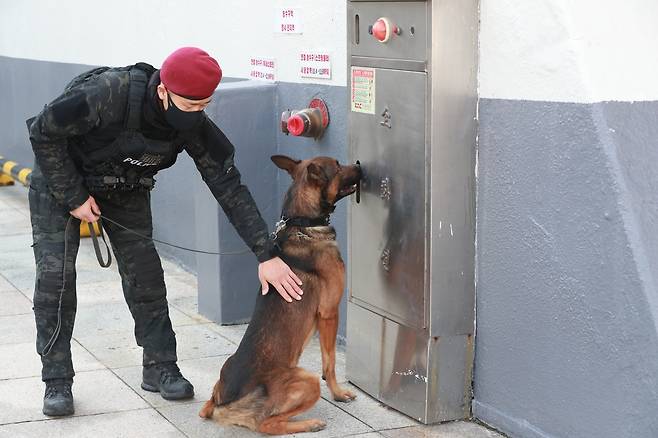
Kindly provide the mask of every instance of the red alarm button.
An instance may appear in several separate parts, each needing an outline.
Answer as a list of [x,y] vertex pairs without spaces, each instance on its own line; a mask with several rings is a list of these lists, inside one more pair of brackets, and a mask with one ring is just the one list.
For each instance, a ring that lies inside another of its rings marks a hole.
[[399,34],[399,29],[389,19],[385,17],[381,17],[373,24],[372,29],[372,34],[379,42],[386,43],[390,39],[393,33]]

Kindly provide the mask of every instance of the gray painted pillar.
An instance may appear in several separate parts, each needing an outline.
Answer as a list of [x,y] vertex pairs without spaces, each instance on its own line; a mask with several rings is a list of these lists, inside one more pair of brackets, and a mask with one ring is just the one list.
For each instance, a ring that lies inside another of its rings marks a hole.
[[655,281],[658,277],[658,183],[656,139],[658,135],[658,102],[608,102],[589,104],[482,99],[480,105],[477,268],[478,272],[476,353],[473,412],[478,418],[515,437],[633,438],[658,436],[658,307]]
[[[260,286],[257,275],[257,260],[241,239],[202,180],[197,177],[193,189],[196,247],[227,254],[217,256],[200,254],[196,256],[199,290],[199,313],[220,324],[231,324],[247,321],[251,315]],[[269,157],[276,153],[276,119],[273,113],[276,86],[272,84],[244,81],[221,84],[207,113],[225,133],[235,146],[236,150],[235,162],[242,175],[242,181],[250,190],[270,229],[278,213],[279,200],[276,188],[277,172]]]

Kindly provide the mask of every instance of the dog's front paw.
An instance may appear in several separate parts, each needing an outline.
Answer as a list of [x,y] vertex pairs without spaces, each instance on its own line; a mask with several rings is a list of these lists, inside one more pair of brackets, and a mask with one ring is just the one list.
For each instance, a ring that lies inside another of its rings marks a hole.
[[317,432],[322,430],[326,428],[326,423],[320,420],[314,419],[316,420],[310,420],[310,424],[308,429],[306,429],[310,432]]
[[333,397],[335,401],[344,402],[349,402],[353,401],[356,397],[356,394],[355,394],[349,390],[343,389],[344,388],[339,388],[339,390],[333,394]]

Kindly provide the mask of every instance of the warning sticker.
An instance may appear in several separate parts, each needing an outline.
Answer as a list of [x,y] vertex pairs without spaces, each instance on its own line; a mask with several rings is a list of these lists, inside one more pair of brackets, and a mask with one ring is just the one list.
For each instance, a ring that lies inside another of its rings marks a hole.
[[324,51],[307,51],[300,53],[299,57],[300,63],[300,76],[303,77],[310,78],[331,79],[331,58],[330,54]]
[[276,61],[270,58],[254,57],[250,57],[250,71],[249,76],[253,79],[262,80],[272,82],[276,81]]
[[375,114],[375,94],[376,90],[375,79],[375,70],[371,68],[352,67],[351,72],[351,111],[371,114]]

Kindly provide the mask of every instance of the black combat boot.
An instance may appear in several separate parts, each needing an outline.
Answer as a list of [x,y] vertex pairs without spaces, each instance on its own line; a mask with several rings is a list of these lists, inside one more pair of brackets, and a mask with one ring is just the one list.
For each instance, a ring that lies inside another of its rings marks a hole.
[[72,379],[50,379],[46,381],[46,386],[43,404],[43,414],[50,416],[63,416],[72,415],[74,412],[74,408],[73,397],[71,388],[72,384]]
[[153,392],[159,392],[164,399],[171,400],[175,400],[191,398],[194,396],[194,389],[192,384],[186,379],[182,375],[176,363],[171,362],[152,365],[144,366],[143,371],[143,380],[141,387],[145,390]]

